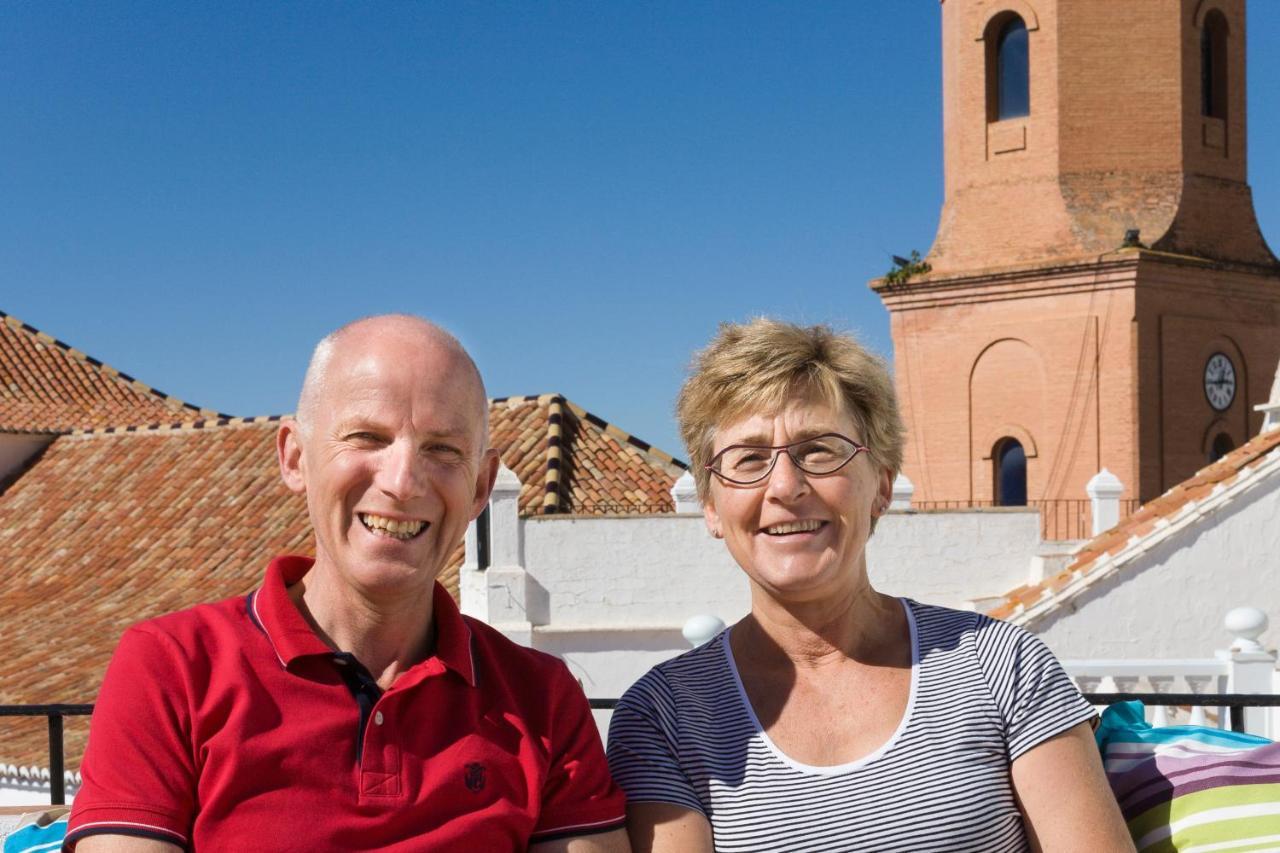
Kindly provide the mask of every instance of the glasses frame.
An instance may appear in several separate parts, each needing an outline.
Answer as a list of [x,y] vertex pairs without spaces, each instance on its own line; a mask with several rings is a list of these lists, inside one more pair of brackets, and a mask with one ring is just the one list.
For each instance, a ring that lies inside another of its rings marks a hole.
[[[716,453],[704,467],[724,483],[737,486],[754,486],[768,479],[774,469],[781,454],[785,452],[797,469],[808,476],[828,476],[839,472],[861,453],[870,453],[870,448],[840,433],[830,432],[798,440],[784,445],[770,446],[747,444],[736,444],[728,446]],[[838,438],[853,445],[854,451],[847,459],[834,469],[820,473],[811,471],[804,466],[792,452],[793,448],[806,443],[829,437]],[[734,479],[720,471],[715,467],[721,458],[731,450],[746,448],[771,451],[772,455],[769,465],[759,477],[746,481]]]

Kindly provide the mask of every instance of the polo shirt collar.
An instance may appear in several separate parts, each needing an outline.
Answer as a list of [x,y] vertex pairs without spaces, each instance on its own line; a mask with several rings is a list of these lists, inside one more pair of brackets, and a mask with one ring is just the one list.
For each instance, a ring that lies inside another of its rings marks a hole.
[[[268,566],[263,586],[250,595],[247,601],[249,616],[266,635],[281,665],[285,667],[300,657],[314,655],[332,656],[335,652],[317,636],[289,596],[288,587],[302,579],[314,563],[314,558],[291,555],[274,558]],[[472,632],[450,594],[437,581],[433,591],[433,613],[436,635],[436,650],[432,657],[410,669],[412,671],[434,660],[461,676],[471,686],[476,686],[472,644]]]

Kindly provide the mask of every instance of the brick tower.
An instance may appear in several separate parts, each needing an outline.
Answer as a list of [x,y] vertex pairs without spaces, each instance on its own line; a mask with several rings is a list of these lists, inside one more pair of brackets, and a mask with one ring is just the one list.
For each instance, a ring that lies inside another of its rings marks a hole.
[[917,500],[1006,503],[1082,498],[1087,481],[1104,466],[1124,482],[1126,498],[1150,499],[1258,431],[1262,417],[1251,408],[1265,401],[1280,351],[1280,266],[1260,232],[1246,179],[1245,0],[942,0],[945,200],[927,271],[872,282],[891,314],[896,379],[909,430],[904,472],[915,483]]

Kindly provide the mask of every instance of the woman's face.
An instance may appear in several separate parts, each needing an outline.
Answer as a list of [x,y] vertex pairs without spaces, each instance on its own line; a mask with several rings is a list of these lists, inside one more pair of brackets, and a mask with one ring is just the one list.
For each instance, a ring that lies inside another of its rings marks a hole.
[[[815,475],[802,473],[785,453],[781,454],[766,480],[747,487],[726,483],[713,474],[704,512],[709,531],[723,537],[731,554],[756,586],[776,598],[798,601],[828,595],[845,585],[861,583],[865,574],[864,548],[870,533],[872,515],[882,515],[889,501],[891,483],[888,472],[878,465],[871,454],[861,453],[833,474]],[[778,414],[749,416],[717,427],[712,454],[732,445],[776,446],[836,432],[860,443],[864,440],[851,416],[821,401],[794,398]]]

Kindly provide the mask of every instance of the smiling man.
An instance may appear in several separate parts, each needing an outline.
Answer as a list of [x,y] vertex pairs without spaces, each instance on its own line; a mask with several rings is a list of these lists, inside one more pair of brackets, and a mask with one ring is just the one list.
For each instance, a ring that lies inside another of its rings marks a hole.
[[489,495],[499,462],[487,439],[487,400],[476,366],[454,337],[422,319],[393,315],[354,322],[320,341],[308,369],[295,420],[283,422],[276,440],[280,469],[287,487],[306,496],[317,558],[279,557],[267,567],[264,585],[254,593],[142,623],[125,632],[101,688],[65,849],[78,851],[269,850],[446,850],[627,851],[621,795],[608,776],[598,736],[580,689],[560,661],[511,643],[484,624],[463,616],[436,578]]

